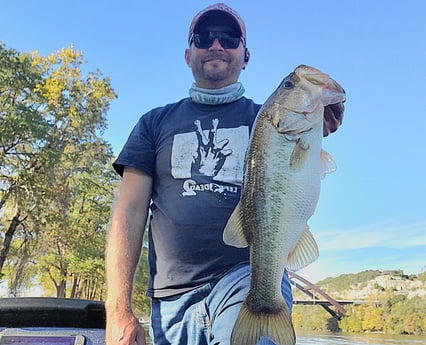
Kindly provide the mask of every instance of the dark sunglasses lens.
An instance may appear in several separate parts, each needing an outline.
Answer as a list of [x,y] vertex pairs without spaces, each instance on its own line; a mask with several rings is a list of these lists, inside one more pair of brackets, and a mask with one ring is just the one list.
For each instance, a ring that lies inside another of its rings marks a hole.
[[203,32],[205,33],[194,34],[193,41],[195,46],[200,49],[207,49],[211,47],[215,39],[218,39],[221,46],[225,49],[236,49],[239,45],[241,39],[238,37],[232,37],[225,33]]
[[223,48],[228,49],[235,49],[239,46],[240,38],[238,37],[233,37],[227,36],[229,37],[225,37],[219,38],[219,43],[221,44]]
[[193,40],[195,47],[199,48],[200,49],[205,49],[209,48],[212,45],[213,41],[214,40],[209,37],[209,33],[202,33],[198,34],[194,34]]

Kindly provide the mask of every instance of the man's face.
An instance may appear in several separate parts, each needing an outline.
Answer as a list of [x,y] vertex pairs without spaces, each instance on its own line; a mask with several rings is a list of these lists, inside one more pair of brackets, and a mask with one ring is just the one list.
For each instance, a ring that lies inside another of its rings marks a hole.
[[[199,87],[210,89],[214,89],[224,87],[237,81],[242,68],[248,63],[244,61],[245,48],[240,40],[238,47],[234,49],[230,48],[224,48],[216,37],[210,47],[206,48],[197,48],[192,41],[190,48],[185,51],[185,59],[188,65],[192,70],[196,84]],[[230,31],[226,27],[214,25],[208,25],[203,28],[204,33],[208,32],[225,33]]]

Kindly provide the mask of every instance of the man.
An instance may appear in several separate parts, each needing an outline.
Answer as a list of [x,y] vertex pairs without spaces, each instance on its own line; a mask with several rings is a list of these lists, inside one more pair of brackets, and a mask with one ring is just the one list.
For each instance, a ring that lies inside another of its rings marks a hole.
[[[122,175],[121,190],[113,211],[106,253],[107,297],[107,344],[145,344],[145,332],[132,312],[131,301],[134,274],[139,256],[149,207],[152,213],[149,232],[149,261],[150,277],[147,293],[152,298],[151,319],[151,335],[155,344],[228,344],[234,323],[249,287],[249,251],[225,245],[222,238],[225,225],[240,197],[244,157],[254,119],[260,106],[243,96],[244,88],[238,81],[241,70],[247,66],[251,55],[246,47],[246,29],[243,21],[235,11],[224,4],[215,4],[198,13],[191,23],[185,59],[193,74],[195,81],[190,90],[190,97],[151,111],[140,118],[114,165],[117,172]],[[343,105],[339,104],[326,108],[324,136],[336,130],[342,119]],[[282,286],[283,295],[291,311],[292,301],[289,280],[285,273]],[[272,344],[269,340],[262,338],[262,344]]]

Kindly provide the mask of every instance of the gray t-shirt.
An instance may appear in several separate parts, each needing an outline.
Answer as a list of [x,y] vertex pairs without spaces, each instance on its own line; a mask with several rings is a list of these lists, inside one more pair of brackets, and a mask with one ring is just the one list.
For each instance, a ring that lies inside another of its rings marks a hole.
[[176,103],[154,109],[141,117],[131,133],[123,149],[114,164],[114,169],[121,175],[125,166],[133,167],[151,176],[153,180],[152,202],[151,207],[152,215],[149,232],[149,258],[150,276],[147,295],[157,297],[166,297],[190,290],[219,278],[237,264],[250,261],[248,248],[240,249],[226,245],[222,238],[224,228],[229,217],[239,200],[243,175],[244,159],[253,122],[260,106],[252,101],[243,97],[235,102],[219,105],[208,105],[195,103],[188,97]]

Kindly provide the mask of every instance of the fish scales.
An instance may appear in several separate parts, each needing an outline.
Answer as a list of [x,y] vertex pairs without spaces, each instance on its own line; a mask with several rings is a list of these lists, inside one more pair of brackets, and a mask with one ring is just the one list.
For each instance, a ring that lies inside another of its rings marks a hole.
[[322,150],[322,127],[324,106],[343,101],[345,96],[344,90],[327,75],[311,67],[301,65],[297,67],[293,73],[286,77],[278,88],[268,99],[260,110],[255,122],[246,159],[243,187],[240,201],[230,218],[224,232],[224,241],[228,244],[240,247],[250,246],[250,259],[251,267],[250,290],[243,304],[231,337],[231,345],[255,345],[261,336],[269,337],[278,345],[295,345],[295,336],[290,314],[281,292],[281,282],[285,269],[300,269],[316,259],[318,255],[318,249],[307,225],[308,220],[314,212],[319,197],[321,177],[327,172],[334,170],[334,163],[330,155]]

